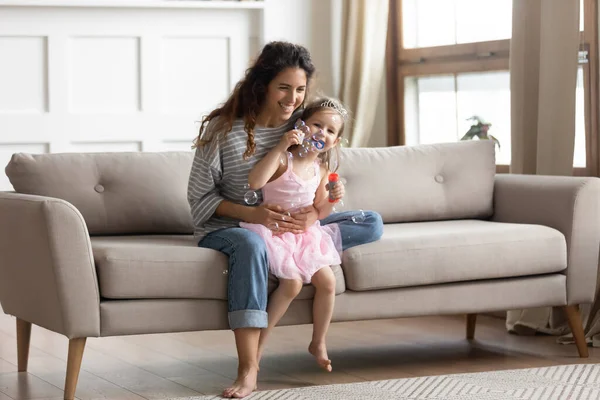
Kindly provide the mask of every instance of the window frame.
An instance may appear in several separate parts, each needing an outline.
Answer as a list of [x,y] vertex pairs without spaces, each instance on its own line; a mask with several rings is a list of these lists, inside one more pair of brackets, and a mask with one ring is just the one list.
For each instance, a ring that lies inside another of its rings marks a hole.
[[[389,146],[402,145],[406,144],[404,90],[404,78],[409,77],[429,76],[477,72],[509,71],[510,39],[416,48],[403,48],[402,0],[389,0],[389,12],[386,57],[386,75],[388,84],[387,101],[387,118],[388,126],[387,137]],[[580,176],[600,176],[600,143],[598,131],[599,125],[598,109],[599,105],[598,46],[598,0],[583,0],[584,29],[581,33],[581,50],[587,51],[587,62],[583,64],[584,82],[584,99],[586,167],[573,167],[573,174]],[[498,164],[496,170],[500,173],[509,173],[509,165]]]

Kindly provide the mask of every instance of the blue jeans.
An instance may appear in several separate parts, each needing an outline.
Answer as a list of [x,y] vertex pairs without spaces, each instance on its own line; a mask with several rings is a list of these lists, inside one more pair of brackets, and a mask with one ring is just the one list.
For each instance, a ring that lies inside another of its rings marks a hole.
[[[240,328],[266,328],[268,324],[268,316],[266,312],[268,293],[267,289],[268,277],[268,263],[266,246],[262,238],[257,234],[244,228],[234,227],[212,232],[199,241],[198,246],[213,249],[221,252],[229,256],[228,279],[228,316],[230,328],[234,330]],[[353,222],[352,218],[361,212],[348,211],[333,214],[322,220],[321,224],[337,223],[342,237],[342,246],[343,250],[359,245],[375,241],[381,237],[383,230],[383,225],[381,217],[377,212],[365,211],[364,221]]]

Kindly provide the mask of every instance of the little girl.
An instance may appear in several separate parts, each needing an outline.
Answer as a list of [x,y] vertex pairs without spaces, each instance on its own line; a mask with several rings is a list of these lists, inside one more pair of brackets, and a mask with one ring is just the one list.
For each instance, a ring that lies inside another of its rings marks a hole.
[[[252,190],[262,189],[263,201],[268,204],[279,205],[284,211],[313,205],[319,213],[319,219],[323,219],[331,213],[336,201],[344,196],[344,185],[340,182],[329,188],[328,179],[332,149],[339,143],[347,113],[337,100],[324,98],[309,104],[305,109],[301,117],[310,131],[310,139],[318,145],[306,152],[306,146],[300,146],[305,139],[303,131],[295,129],[284,134],[279,142],[249,173],[249,185]],[[261,235],[267,244],[270,272],[279,279],[279,285],[270,298],[268,304],[268,327],[261,331],[258,357],[260,361],[266,339],[305,284],[311,283],[316,289],[313,304],[313,336],[308,350],[316,359],[319,365],[329,372],[332,368],[327,353],[325,339],[333,312],[336,281],[330,265],[340,264],[341,238],[337,224],[322,226],[318,221],[302,233],[278,232],[278,226],[265,227],[259,224],[240,223],[240,225]]]

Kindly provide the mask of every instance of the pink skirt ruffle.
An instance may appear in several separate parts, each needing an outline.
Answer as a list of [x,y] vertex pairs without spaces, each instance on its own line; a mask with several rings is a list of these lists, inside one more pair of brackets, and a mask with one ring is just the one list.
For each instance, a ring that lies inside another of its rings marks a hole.
[[306,283],[310,283],[313,275],[320,269],[326,266],[341,264],[341,235],[337,224],[329,224],[322,227],[318,221],[301,234],[286,233],[278,235],[263,225],[259,224],[253,224],[241,222],[240,226],[257,233],[264,239],[267,249],[270,272],[278,278],[285,279],[299,279]]

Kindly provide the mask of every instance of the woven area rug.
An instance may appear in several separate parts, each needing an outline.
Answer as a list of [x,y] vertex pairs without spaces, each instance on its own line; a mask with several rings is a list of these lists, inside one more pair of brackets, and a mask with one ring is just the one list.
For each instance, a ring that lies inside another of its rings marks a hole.
[[[514,399],[527,400],[600,399],[600,364],[579,364],[539,368],[437,376],[321,386],[256,392],[245,398],[251,400],[359,400],[375,399],[454,400],[510,400]],[[206,400],[221,399],[218,395],[196,397],[180,398],[177,400]]]

